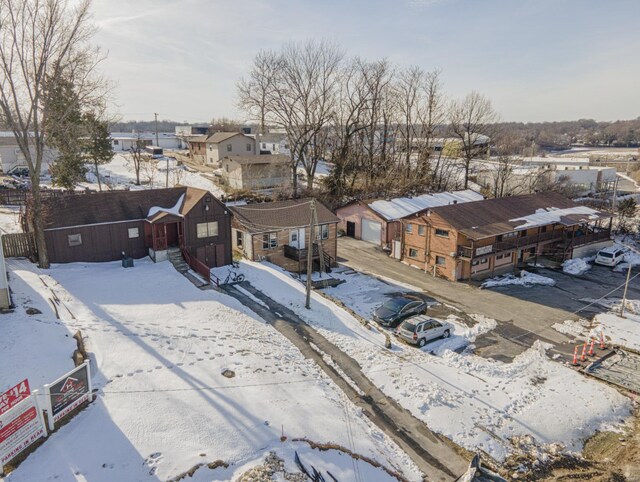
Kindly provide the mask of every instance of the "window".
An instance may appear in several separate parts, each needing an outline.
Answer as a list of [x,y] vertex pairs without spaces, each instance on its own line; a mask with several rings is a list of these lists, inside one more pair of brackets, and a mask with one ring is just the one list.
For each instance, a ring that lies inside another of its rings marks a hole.
[[318,226],[318,230],[316,233],[316,239],[320,239],[325,240],[329,238],[329,225],[324,224],[326,225],[322,225]]
[[218,222],[209,222],[207,223],[199,223],[196,225],[197,229],[197,238],[205,238],[209,237],[218,236]]
[[488,263],[488,258],[481,258],[483,259],[479,259],[472,262],[472,266],[480,266],[484,265]]
[[447,265],[446,264],[446,258],[443,256],[436,256],[436,265],[441,266]]
[[246,145],[246,149],[248,152],[252,151],[252,147],[250,143],[247,143]]
[[73,235],[68,235],[68,245],[71,247],[77,246],[81,246],[82,244],[82,239],[81,234],[71,234]]
[[226,147],[227,152],[232,152],[232,146],[231,144],[227,144]]
[[502,236],[504,239],[516,237],[517,236],[517,232],[512,232],[502,235]]
[[406,227],[406,232],[408,233],[412,233],[413,229],[413,225],[412,223],[408,223]]
[[139,228],[135,227],[136,228],[129,228],[128,231],[128,236],[130,239],[139,237]]
[[119,140],[115,139],[113,141],[113,145],[119,145]]
[[418,250],[414,248],[409,248],[409,257],[413,258],[417,258],[418,256]]
[[263,234],[263,249],[272,249],[277,247],[278,246],[278,242],[277,233],[275,232],[270,232],[272,233],[267,233]]
[[237,248],[242,249],[243,247],[243,232],[241,231],[236,231],[236,244]]
[[418,225],[418,233],[420,236],[424,236],[426,231],[426,226],[424,225]]
[[262,145],[262,149],[266,149],[266,143],[263,142]]
[[449,231],[447,230],[440,229],[436,228],[435,230],[435,234],[436,236],[448,238],[449,236]]

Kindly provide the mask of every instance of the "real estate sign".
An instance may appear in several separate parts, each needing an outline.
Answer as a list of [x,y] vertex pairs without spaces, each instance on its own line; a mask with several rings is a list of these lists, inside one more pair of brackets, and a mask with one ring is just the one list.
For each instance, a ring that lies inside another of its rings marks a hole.
[[31,392],[29,386],[28,379],[24,379],[24,380],[12,387],[2,394],[0,396],[0,415],[5,413],[24,399],[28,398]]
[[90,400],[92,388],[91,388],[89,364],[86,362],[52,383],[44,386],[46,397],[48,404],[48,416],[50,430],[54,429],[55,423],[86,401]]
[[36,399],[37,391],[33,394],[13,406],[0,416],[0,472],[2,472],[2,467],[20,453],[40,438],[46,435],[46,429],[41,411],[38,406]]

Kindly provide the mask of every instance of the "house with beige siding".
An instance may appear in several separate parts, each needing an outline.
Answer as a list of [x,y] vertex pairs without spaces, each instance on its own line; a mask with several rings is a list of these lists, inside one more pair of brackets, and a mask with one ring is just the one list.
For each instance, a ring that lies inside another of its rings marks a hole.
[[256,155],[256,147],[254,138],[239,132],[217,132],[208,137],[205,142],[206,148],[205,163],[208,165],[219,165],[221,161],[224,157],[229,157],[242,156],[244,157]]
[[499,198],[431,208],[425,212],[402,220],[402,260],[408,264],[423,270],[428,274],[454,281],[459,280],[480,279],[512,271],[540,258],[545,257],[559,262],[576,257],[587,256],[612,243],[611,238],[611,225],[612,215],[578,204],[556,193],[540,193],[530,195]]
[[231,156],[222,158],[221,162],[222,172],[222,178],[226,185],[234,189],[256,191],[266,191],[276,189],[288,188],[291,184],[291,174],[290,161],[288,156],[280,155],[257,155],[255,156]]
[[319,270],[322,262],[327,269],[337,264],[337,226],[339,219],[320,202],[316,201],[317,222],[312,239],[311,232],[311,198],[303,199],[251,204],[243,206],[235,206],[230,208],[233,214],[232,229],[232,246],[234,251],[242,253],[246,258],[255,261],[267,260],[289,271],[299,273],[306,272],[307,258],[310,246],[312,248],[313,270]]

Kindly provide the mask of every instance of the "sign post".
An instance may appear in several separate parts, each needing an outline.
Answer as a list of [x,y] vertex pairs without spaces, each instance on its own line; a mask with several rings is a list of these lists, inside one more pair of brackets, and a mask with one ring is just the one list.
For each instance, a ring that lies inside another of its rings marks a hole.
[[45,395],[48,411],[48,417],[49,429],[53,431],[57,422],[83,403],[90,400],[92,391],[89,363],[87,361],[50,384],[44,385]]

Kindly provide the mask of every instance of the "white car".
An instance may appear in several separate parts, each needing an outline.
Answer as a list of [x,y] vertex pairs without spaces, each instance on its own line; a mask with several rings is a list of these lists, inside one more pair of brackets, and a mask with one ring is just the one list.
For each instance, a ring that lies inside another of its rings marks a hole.
[[448,338],[453,330],[453,325],[445,321],[432,318],[425,315],[417,315],[407,319],[401,324],[397,330],[397,335],[408,343],[417,345],[421,348],[429,341],[439,338]]
[[595,263],[606,266],[615,266],[624,260],[624,252],[622,249],[611,246],[603,249],[598,252],[596,256]]

